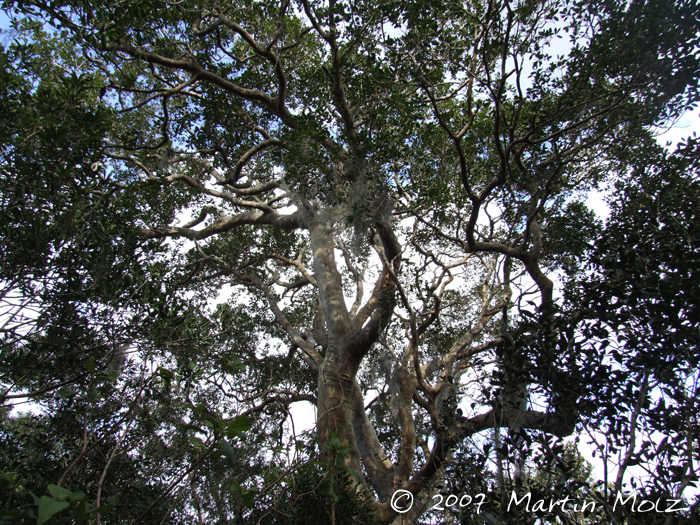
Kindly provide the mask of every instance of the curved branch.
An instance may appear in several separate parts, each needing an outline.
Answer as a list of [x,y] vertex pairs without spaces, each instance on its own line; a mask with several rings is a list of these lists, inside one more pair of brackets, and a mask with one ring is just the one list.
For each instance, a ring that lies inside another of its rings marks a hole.
[[240,179],[242,170],[255,154],[269,147],[282,144],[281,140],[270,138],[254,146],[241,156],[234,169],[234,173],[229,178],[219,184],[232,184],[236,182]]
[[260,104],[275,114],[285,119],[291,116],[284,106],[281,111],[276,99],[259,90],[243,88],[216,74],[205,69],[196,62],[174,59],[140,49],[120,41],[120,43],[105,46],[104,51],[121,51],[135,58],[157,65],[189,72],[197,75],[199,79],[203,80],[239,97]]
[[[414,475],[410,484],[420,483],[421,478],[431,478],[445,462],[448,451],[462,440],[486,429],[509,428],[515,423],[508,412],[497,409],[493,409],[488,412],[465,420],[438,436],[430,456],[426,461],[421,470]],[[562,438],[569,436],[573,433],[575,426],[569,418],[554,414],[528,410],[517,412],[517,425],[523,428],[541,431]]]
[[358,384],[355,379],[352,392],[353,426],[355,437],[370,483],[381,501],[385,501],[391,494],[391,490],[393,486],[394,468],[391,462],[378,439],[375,429],[368,419],[365,409],[363,397]]
[[227,216],[200,230],[194,230],[183,227],[167,227],[157,228],[153,230],[145,229],[140,232],[144,239],[160,239],[168,237],[183,237],[192,240],[202,240],[217,234],[225,232],[242,225],[271,225],[281,229],[292,230],[304,228],[300,213],[296,212],[287,215],[276,212],[267,212],[257,211],[238,214],[233,216]]

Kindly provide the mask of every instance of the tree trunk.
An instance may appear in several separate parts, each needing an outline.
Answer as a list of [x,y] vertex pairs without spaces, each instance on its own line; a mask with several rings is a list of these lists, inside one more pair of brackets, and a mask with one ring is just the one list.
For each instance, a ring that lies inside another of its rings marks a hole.
[[361,461],[360,452],[354,438],[353,417],[353,390],[357,371],[359,363],[352,362],[343,344],[335,340],[330,339],[326,357],[319,370],[318,381],[318,410],[317,437],[322,456],[325,461],[330,461],[339,451],[329,450],[328,444],[332,435],[336,435],[341,444],[350,447],[343,454],[343,461],[346,466],[361,474]]

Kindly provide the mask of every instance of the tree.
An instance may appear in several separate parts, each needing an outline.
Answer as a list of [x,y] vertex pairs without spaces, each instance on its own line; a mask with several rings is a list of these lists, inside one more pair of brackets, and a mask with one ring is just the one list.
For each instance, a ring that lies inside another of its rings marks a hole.
[[[417,520],[458,447],[490,430],[508,429],[505,445],[498,443],[499,460],[522,465],[535,446],[531,436],[569,436],[584,424],[621,420],[649,401],[650,386],[635,392],[617,369],[615,387],[599,389],[606,364],[580,337],[592,330],[603,341],[604,304],[583,268],[596,263],[607,284],[612,266],[594,246],[601,226],[581,200],[586,191],[604,180],[634,181],[664,161],[650,126],[675,119],[698,99],[698,7],[695,2],[635,1],[622,5],[596,1],[388,2],[283,2],[243,2],[231,7],[209,2],[11,2],[6,7],[28,18],[5,61],[4,88],[18,101],[4,117],[3,218],[17,264],[3,261],[4,290],[61,317],[40,316],[29,335],[13,317],[1,350],[15,360],[3,383],[5,401],[28,395],[55,414],[65,409],[83,429],[82,442],[65,445],[75,465],[96,449],[95,487],[84,481],[97,506],[114,458],[154,457],[163,463],[150,472],[168,486],[152,488],[159,496],[138,501],[136,523],[171,512],[155,508],[168,499],[183,519],[225,523],[252,517],[289,522],[295,514],[278,497],[297,492],[294,469],[317,454],[325,467],[316,486],[330,482],[328,513],[333,521],[340,494],[368,504],[380,523]],[[316,449],[284,431],[291,403],[310,400],[317,408]],[[59,348],[52,330],[74,326],[93,342]],[[402,515],[389,503],[396,489],[409,490],[421,504]],[[688,320],[678,338],[696,346],[697,320]],[[553,274],[568,272],[567,295],[558,301]],[[47,348],[28,379],[20,373],[21,361],[38,355]],[[689,444],[683,490],[691,481],[695,449]],[[35,260],[25,246],[41,234],[44,249]],[[126,412],[109,406],[109,395],[132,400]],[[676,352],[655,326],[662,357]],[[669,385],[676,394],[697,374],[687,367],[685,379]],[[651,304],[668,299],[668,292],[650,285]],[[78,210],[67,223],[55,221],[55,210]],[[67,123],[52,100],[70,100]],[[658,240],[670,254],[680,245],[675,237]],[[24,110],[36,120],[35,127],[15,120]],[[629,348],[633,361],[645,355],[639,347]],[[33,56],[36,69],[26,71],[25,56]],[[624,313],[642,323],[647,312]],[[607,428],[621,440],[623,424]],[[615,287],[635,286],[629,274]],[[102,426],[91,423],[92,412],[104,418]],[[223,464],[239,468],[232,480]],[[556,55],[557,45],[569,46],[565,56]]]
[[[617,182],[620,196],[612,205],[612,214],[590,261],[595,273],[584,282],[575,279],[569,286],[569,303],[587,318],[581,333],[589,340],[584,345],[592,363],[591,392],[585,397],[589,403],[625,407],[626,418],[607,408],[599,411],[589,423],[590,427],[610,432],[606,446],[597,445],[599,455],[619,452],[619,471],[608,480],[614,493],[622,491],[625,472],[640,463],[655,473],[636,489],[650,497],[681,498],[686,487],[697,482],[692,436],[697,435],[697,353],[699,320],[697,298],[698,242],[695,209],[682,203],[698,197],[697,140],[692,138],[680,144],[674,155],[661,155],[659,164],[648,162],[634,173],[632,180]],[[622,519],[622,510],[618,509],[617,519]],[[631,390],[630,381],[639,387]]]

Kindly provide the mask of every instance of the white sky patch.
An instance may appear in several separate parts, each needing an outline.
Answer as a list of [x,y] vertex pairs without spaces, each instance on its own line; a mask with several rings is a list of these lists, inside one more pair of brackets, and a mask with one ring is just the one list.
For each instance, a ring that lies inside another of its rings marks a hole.
[[607,220],[610,214],[610,209],[605,200],[608,193],[607,189],[600,189],[594,188],[589,191],[585,203],[587,207],[595,213],[597,217],[605,221]]
[[317,420],[317,407],[309,401],[300,401],[289,405],[289,411],[290,415],[285,423],[285,429],[289,436],[293,438],[299,439],[302,434],[315,429]]
[[[679,143],[700,133],[700,114],[690,111],[686,111],[676,122],[666,128],[660,127],[656,128],[656,140],[662,146],[666,147],[667,151],[673,152]],[[610,208],[606,202],[612,195],[612,190],[610,186],[590,190],[586,199],[586,204],[588,208],[595,212],[598,217],[605,221],[610,216]]]
[[674,123],[670,127],[664,128],[657,128],[659,133],[656,138],[659,144],[666,147],[670,150],[673,151],[679,142],[700,132],[700,114],[696,113],[697,109],[687,111]]
[[[668,128],[659,130],[657,141],[672,150],[684,139],[700,130],[700,115],[688,111],[678,121]],[[298,436],[315,428],[317,417],[316,407],[308,402],[298,402],[290,405],[290,414],[284,426],[289,434]],[[611,193],[609,189],[590,190],[585,203],[604,221],[611,212],[604,199]],[[594,476],[602,479],[604,475],[603,461],[599,454],[593,458],[594,447],[586,444],[586,439],[584,435],[579,444],[580,453],[593,465]],[[372,252],[364,286],[364,301],[371,293],[380,262],[376,254]],[[562,37],[554,37],[547,49],[553,57],[568,54],[572,44]],[[532,84],[530,77],[532,70],[531,62],[527,60],[522,65],[521,88],[526,91]],[[226,284],[221,287],[216,303],[226,302],[239,293],[233,286]],[[177,224],[181,225],[191,221],[194,217],[192,210],[183,210],[177,217]],[[404,32],[404,28],[396,28],[387,24],[385,31],[392,36],[399,36]],[[268,342],[282,351],[285,350],[286,343],[277,339],[273,339]],[[6,14],[0,11],[0,29],[8,27]],[[532,288],[529,277],[525,276],[519,285],[523,288]],[[236,298],[245,304],[249,301],[244,292]],[[354,297],[346,297],[347,309],[351,307]],[[341,268],[346,264],[341,256],[336,258]],[[487,225],[485,218],[482,213],[478,225]],[[195,244],[189,241],[183,249],[192,248]],[[614,473],[608,473],[609,479],[614,479]],[[369,399],[377,392],[370,390]],[[32,411],[32,404],[27,402],[29,410]],[[537,294],[533,294],[532,299],[537,301]],[[166,242],[176,242],[168,238]],[[450,287],[457,287],[456,283]],[[462,402],[472,401],[466,399]]]
[[[596,447],[595,442],[602,443],[607,442],[607,436],[599,433],[593,433],[588,435],[584,434],[578,444],[578,449],[581,454],[593,467],[592,475],[597,479],[603,480],[607,476],[609,481],[614,482],[617,472],[617,457],[610,457],[605,468],[605,459],[601,453]],[[665,146],[669,152],[674,151],[677,145],[685,139],[700,132],[700,115],[691,111],[686,111],[672,126],[665,128],[658,128],[656,139],[660,145]],[[589,192],[586,202],[587,206],[596,213],[599,218],[605,220],[609,217],[610,209],[604,199],[612,197],[611,189],[608,187],[600,189],[594,189]],[[630,467],[626,473],[624,480],[627,484],[633,477],[638,479],[649,475],[640,467]],[[700,493],[700,489],[688,487],[684,493],[685,497],[695,497]]]

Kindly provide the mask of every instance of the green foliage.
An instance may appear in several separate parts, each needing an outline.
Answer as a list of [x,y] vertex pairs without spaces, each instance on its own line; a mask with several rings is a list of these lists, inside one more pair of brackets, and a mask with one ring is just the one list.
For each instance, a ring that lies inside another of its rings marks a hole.
[[[550,438],[590,430],[606,434],[604,451],[625,458],[620,470],[642,464],[653,474],[639,486],[646,494],[678,495],[696,484],[699,314],[698,141],[690,138],[672,155],[656,145],[653,129],[696,107],[700,92],[700,7],[691,0],[403,1],[161,2],[58,0],[50,2],[5,1],[12,24],[0,56],[0,406],[28,401],[35,415],[2,410],[0,424],[0,520],[9,523],[152,523],[376,523],[387,489],[420,485],[417,497],[429,501],[430,490],[488,495],[484,513],[465,511],[455,517],[465,523],[557,522],[552,513],[505,515],[502,495],[510,488],[576,498],[596,484],[575,451]],[[294,430],[289,408],[301,401],[317,405],[318,440]],[[613,188],[610,219],[601,222],[583,203],[586,192],[607,183]],[[571,44],[565,56],[554,56],[565,39]],[[566,275],[560,295],[553,275]]]
[[[341,468],[332,468],[322,463],[311,463],[300,468],[288,477],[283,489],[273,502],[268,498],[259,500],[249,519],[260,519],[260,524],[271,525],[300,525],[308,523],[331,523],[331,514],[335,514],[335,523],[339,525],[362,524],[375,524],[376,520],[370,505],[364,497],[356,492],[356,485],[351,474]],[[275,505],[272,513],[270,505]]]

